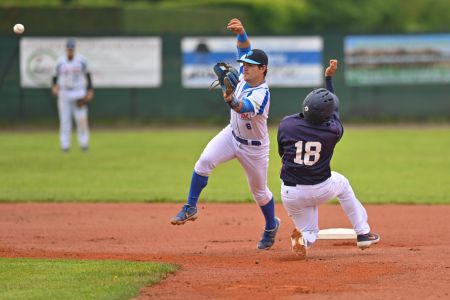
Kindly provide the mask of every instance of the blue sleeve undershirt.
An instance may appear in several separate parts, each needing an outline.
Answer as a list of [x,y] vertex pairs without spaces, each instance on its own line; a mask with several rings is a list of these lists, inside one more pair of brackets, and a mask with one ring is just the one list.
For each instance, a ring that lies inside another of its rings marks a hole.
[[251,103],[249,99],[245,98],[244,99],[242,102],[243,104],[240,111],[238,112],[241,113],[254,112],[254,108],[252,103]]
[[237,47],[237,51],[238,59],[239,59],[244,55],[248,53],[251,49],[251,48],[252,47],[242,48]]
[[[254,112],[254,109],[253,105],[248,98],[244,98],[242,102],[243,104],[239,112],[240,113]],[[243,48],[237,47],[237,51],[238,59],[239,59],[244,55],[248,53],[251,49],[251,47]],[[241,67],[240,73],[242,73],[242,69]]]

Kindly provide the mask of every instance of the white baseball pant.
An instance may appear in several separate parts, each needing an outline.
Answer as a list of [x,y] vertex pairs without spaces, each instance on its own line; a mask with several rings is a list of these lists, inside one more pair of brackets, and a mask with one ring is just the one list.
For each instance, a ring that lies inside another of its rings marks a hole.
[[76,100],[85,97],[87,91],[81,91],[76,93],[68,93],[60,92],[58,99],[58,110],[60,125],[60,145],[62,149],[69,149],[71,145],[72,117],[75,121],[77,132],[78,142],[80,147],[84,148],[88,147],[89,141],[88,111],[87,104],[79,108],[76,104]]
[[196,164],[194,169],[197,174],[204,176],[209,176],[215,167],[222,163],[237,158],[243,168],[244,168],[249,187],[253,195],[254,200],[261,206],[265,205],[271,200],[273,195],[267,186],[267,177],[269,158],[269,142],[264,140],[261,146],[244,145],[236,141],[232,134],[232,130],[230,124],[221,131],[208,143]]
[[319,230],[318,223],[318,206],[327,202],[337,197],[344,211],[351,223],[356,234],[365,234],[370,232],[370,227],[367,221],[368,217],[365,209],[356,197],[350,184],[347,178],[336,172],[332,171],[330,178],[320,184],[312,185],[308,185],[286,186],[282,183],[281,190],[282,202],[289,216],[292,220],[296,228],[301,231],[303,236],[308,242],[308,247],[312,245],[317,239]]

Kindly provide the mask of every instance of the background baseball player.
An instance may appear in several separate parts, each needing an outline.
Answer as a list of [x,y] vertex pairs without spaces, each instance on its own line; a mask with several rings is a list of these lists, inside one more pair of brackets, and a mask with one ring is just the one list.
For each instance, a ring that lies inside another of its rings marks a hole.
[[71,144],[72,116],[75,121],[77,130],[78,141],[82,150],[87,150],[89,146],[88,108],[87,103],[91,101],[93,97],[93,90],[90,72],[88,71],[86,59],[82,56],[75,53],[75,39],[68,39],[66,43],[66,54],[58,59],[56,70],[56,74],[53,78],[52,87],[52,94],[58,97],[58,108],[60,127],[60,146],[63,151],[69,151]]
[[291,237],[292,243],[292,250],[301,257],[306,257],[306,249],[312,246],[316,240],[319,232],[318,223],[318,205],[337,197],[344,211],[351,223],[357,235],[357,246],[363,249],[380,241],[379,235],[371,233],[366,211],[355,195],[347,179],[342,175],[336,172],[331,172],[330,164],[336,143],[340,140],[343,134],[343,127],[339,118],[339,102],[337,97],[334,93],[332,78],[337,68],[337,60],[331,60],[329,66],[325,72],[327,89],[321,88],[313,90],[304,100],[302,113],[285,117],[280,123],[278,131],[278,146],[279,154],[282,158],[282,167],[280,175],[282,180],[281,191],[283,204],[295,226]]
[[239,81],[234,92],[224,95],[224,100],[230,108],[231,118],[229,124],[208,143],[195,166],[191,181],[190,192],[186,203],[178,214],[170,220],[173,225],[180,225],[189,220],[194,220],[198,217],[197,204],[200,193],[207,184],[209,175],[217,165],[236,158],[244,169],[250,189],[255,200],[261,208],[266,223],[262,238],[257,245],[257,249],[269,249],[274,243],[280,222],[275,216],[273,195],[267,186],[267,176],[269,157],[269,138],[267,124],[270,102],[270,92],[265,80],[267,72],[268,58],[264,51],[257,49],[251,50],[251,45],[241,21],[237,19],[232,19],[227,26],[230,31],[237,34],[238,60],[241,64],[239,72]]

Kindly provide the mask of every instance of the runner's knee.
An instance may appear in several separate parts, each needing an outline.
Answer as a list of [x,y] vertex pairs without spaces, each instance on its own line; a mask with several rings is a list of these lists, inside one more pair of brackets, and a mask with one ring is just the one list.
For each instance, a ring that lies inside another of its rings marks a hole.
[[338,187],[339,186],[341,191],[345,191],[350,185],[349,180],[343,175],[337,172],[332,171],[333,182],[338,183]]

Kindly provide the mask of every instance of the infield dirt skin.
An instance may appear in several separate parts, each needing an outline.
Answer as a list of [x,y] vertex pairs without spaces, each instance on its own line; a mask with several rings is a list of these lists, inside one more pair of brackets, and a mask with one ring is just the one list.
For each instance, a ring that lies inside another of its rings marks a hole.
[[[450,299],[450,206],[366,205],[372,230],[382,235],[380,243],[363,251],[357,248],[355,241],[318,241],[308,252],[307,261],[299,260],[291,251],[290,236],[293,226],[283,207],[278,203],[276,211],[282,222],[274,247],[266,251],[257,251],[256,246],[261,234],[264,222],[260,210],[256,204],[199,204],[199,219],[179,226],[170,225],[169,219],[180,210],[181,204],[0,204],[0,257],[64,258],[83,259],[115,259],[175,263],[180,265],[181,269],[156,285],[142,289],[136,299],[362,299]],[[320,228],[351,227],[339,205],[325,205],[319,208]]]

